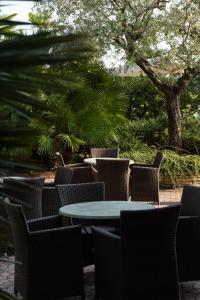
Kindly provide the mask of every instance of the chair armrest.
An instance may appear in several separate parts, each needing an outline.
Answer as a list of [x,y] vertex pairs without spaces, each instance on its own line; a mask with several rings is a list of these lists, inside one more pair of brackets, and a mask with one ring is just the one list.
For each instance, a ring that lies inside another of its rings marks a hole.
[[135,163],[131,166],[134,167],[136,166],[137,168],[137,166],[142,167],[153,167],[153,165],[151,164],[145,164],[139,163]]
[[122,272],[121,249],[121,239],[119,236],[93,226],[92,228],[93,234],[95,253],[94,258],[95,256],[95,285],[97,297],[98,296],[103,298],[103,293],[108,285],[111,295],[115,295],[121,292],[120,290],[122,277]]
[[62,226],[62,217],[58,215],[54,216],[52,216],[36,219],[31,220],[27,220],[27,224],[29,229],[31,232],[36,231],[48,229],[54,228]]
[[[39,264],[40,265],[47,268],[51,265],[51,270],[55,270],[58,271],[59,267],[57,266],[61,265],[66,267],[66,272],[72,272],[78,268],[80,272],[82,268],[83,257],[82,259],[82,245],[81,226],[77,225],[78,226],[72,226],[45,230],[32,232],[28,233],[28,257],[34,257],[37,262],[37,269]],[[34,260],[29,260],[29,266],[34,273],[39,271],[36,269]],[[40,245],[40,247],[37,246]]]

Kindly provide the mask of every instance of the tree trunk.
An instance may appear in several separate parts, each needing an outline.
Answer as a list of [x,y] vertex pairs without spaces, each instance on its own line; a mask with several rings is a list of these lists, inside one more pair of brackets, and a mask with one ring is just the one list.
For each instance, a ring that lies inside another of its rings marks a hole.
[[168,118],[168,130],[169,138],[168,143],[171,148],[176,149],[182,149],[182,145],[181,126],[181,120],[180,101],[180,95],[173,91],[171,91],[166,94],[166,107]]

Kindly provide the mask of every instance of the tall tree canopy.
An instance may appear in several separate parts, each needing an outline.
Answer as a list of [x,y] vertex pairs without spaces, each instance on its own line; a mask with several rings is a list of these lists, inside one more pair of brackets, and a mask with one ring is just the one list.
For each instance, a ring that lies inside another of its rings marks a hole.
[[188,85],[200,72],[200,4],[199,0],[106,0],[53,0],[44,7],[50,11],[55,12],[59,18],[60,23],[64,23],[70,30],[86,31],[98,42],[98,46],[103,50],[109,49],[112,45],[117,50],[122,51],[127,62],[131,64],[136,63],[144,72],[158,89],[165,95],[168,118],[169,141],[169,145],[178,148],[182,148],[181,127],[181,121],[180,100]]

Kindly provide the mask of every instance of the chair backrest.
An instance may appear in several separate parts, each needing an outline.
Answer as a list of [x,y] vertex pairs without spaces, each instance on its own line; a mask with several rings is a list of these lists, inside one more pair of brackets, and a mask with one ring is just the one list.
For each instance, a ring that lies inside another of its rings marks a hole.
[[113,159],[107,160],[101,159],[97,159],[96,162],[97,176],[96,174],[97,181],[106,183],[105,184],[105,199],[108,200],[128,200],[129,194],[129,189],[128,191],[129,183],[129,160],[127,159],[119,159],[117,160]]
[[92,182],[94,181],[92,171],[91,166],[87,166],[85,167],[75,167],[71,168],[72,174],[70,179],[70,183],[72,184],[79,183],[83,183]]
[[[122,211],[120,221],[121,234],[122,252],[122,264],[123,268],[122,273],[124,299],[175,299],[179,299],[179,294],[175,242],[176,229],[181,205],[175,205],[169,207],[159,208],[150,210],[130,211]],[[163,298],[163,290],[166,296]]]
[[4,177],[3,180],[3,189],[5,196],[9,198],[12,203],[22,205],[26,218],[27,219],[32,219],[42,217],[42,187],[44,186],[44,182],[45,178],[41,177],[34,178],[26,177]]
[[181,215],[184,216],[200,216],[200,186],[185,185],[183,188],[183,190],[181,198],[182,207],[181,208]]
[[153,164],[153,167],[160,168],[162,160],[163,160],[163,153],[159,151],[157,151]]
[[66,184],[70,182],[72,175],[72,170],[70,168],[62,166],[58,167],[57,167],[55,171],[54,185],[61,184]]
[[119,148],[91,148],[91,157],[108,157],[117,158],[119,155]]
[[85,202],[96,201],[100,201],[105,200],[105,190],[104,183],[102,182],[93,182],[89,183],[70,184],[66,185],[59,185],[57,186],[62,206],[74,203]]

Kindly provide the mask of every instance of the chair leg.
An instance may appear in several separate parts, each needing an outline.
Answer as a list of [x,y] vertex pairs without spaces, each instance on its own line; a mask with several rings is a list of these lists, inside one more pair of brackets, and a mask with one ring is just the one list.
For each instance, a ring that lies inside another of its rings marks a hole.
[[84,293],[81,297],[82,300],[85,300],[85,296]]
[[16,297],[18,293],[18,292],[14,287],[14,293]]

